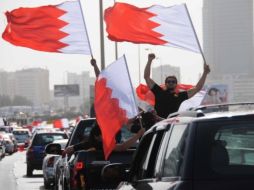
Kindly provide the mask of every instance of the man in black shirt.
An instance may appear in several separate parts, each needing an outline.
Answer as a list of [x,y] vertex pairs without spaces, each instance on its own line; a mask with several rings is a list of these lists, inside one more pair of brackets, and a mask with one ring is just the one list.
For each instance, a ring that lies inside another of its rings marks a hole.
[[150,78],[151,63],[155,58],[155,54],[149,54],[148,56],[148,60],[144,73],[144,77],[148,86],[155,96],[155,109],[160,117],[167,118],[168,115],[174,112],[178,111],[179,108],[182,102],[192,97],[203,88],[207,75],[210,71],[209,67],[205,62],[204,67],[204,71],[200,79],[194,88],[190,89],[190,90],[177,93],[176,94],[175,89],[177,85],[177,78],[174,76],[170,76],[166,77],[165,82],[165,89],[162,88],[157,84]]

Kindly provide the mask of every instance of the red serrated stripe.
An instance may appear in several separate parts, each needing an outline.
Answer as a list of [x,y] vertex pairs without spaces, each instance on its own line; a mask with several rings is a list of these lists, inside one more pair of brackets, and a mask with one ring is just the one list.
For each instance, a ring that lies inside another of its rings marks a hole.
[[22,46],[30,48],[41,51],[54,52],[58,52],[58,50],[67,46],[68,45],[58,41],[61,39],[69,35],[59,30],[68,24],[58,18],[66,13],[65,11],[59,9],[55,6],[48,5],[50,6],[45,6],[33,8],[19,8],[14,10],[10,12],[6,12],[6,16],[7,18],[8,24],[2,36],[5,40],[13,44],[18,46]]
[[156,15],[147,11],[148,8],[140,8],[124,3],[116,3],[113,7],[106,9],[104,18],[107,25],[106,31],[107,29],[109,39],[116,41],[127,41],[137,43],[147,43],[152,44],[159,45],[167,43],[166,41],[159,39],[163,35],[152,30],[161,24],[148,20]]
[[116,133],[120,130],[123,124],[127,122],[127,118],[126,111],[119,106],[119,100],[115,98],[112,98],[112,89],[108,88],[106,85],[107,82],[105,78],[103,78],[97,81],[96,80],[95,89],[95,103],[96,118],[102,132],[103,142],[103,146],[105,158],[107,159],[110,154],[113,150],[115,146],[115,137]]

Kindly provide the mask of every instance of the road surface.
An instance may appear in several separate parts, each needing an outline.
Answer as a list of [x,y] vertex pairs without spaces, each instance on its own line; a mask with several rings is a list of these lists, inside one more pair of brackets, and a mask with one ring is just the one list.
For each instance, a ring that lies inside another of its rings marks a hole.
[[44,190],[43,181],[42,171],[40,171],[34,170],[33,175],[34,173],[33,177],[26,177],[26,170],[25,155],[25,151],[23,152],[19,152],[15,153],[12,155],[6,155],[4,159],[0,162],[0,189],[9,190]]

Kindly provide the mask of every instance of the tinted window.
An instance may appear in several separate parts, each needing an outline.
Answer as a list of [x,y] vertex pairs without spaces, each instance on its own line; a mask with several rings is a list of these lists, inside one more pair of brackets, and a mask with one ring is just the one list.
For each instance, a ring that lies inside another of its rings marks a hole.
[[186,138],[188,134],[188,129],[187,125],[175,125],[172,130],[171,136],[170,136],[169,140],[168,145],[164,159],[163,169],[162,176],[165,177],[172,177],[179,176],[180,174],[181,169],[183,161],[184,156],[184,152],[185,148]]
[[[218,129],[216,133],[214,138],[215,142],[220,142],[225,149],[228,159],[228,163],[225,164],[234,165],[250,165],[254,166],[254,124],[246,124],[242,125],[237,124],[239,125],[224,126]],[[214,167],[218,167],[215,164]]]
[[200,178],[219,177],[241,176],[248,175],[254,176],[254,121],[228,121],[226,122],[216,122],[203,124],[198,127],[197,136],[195,163],[201,167],[194,167],[198,170],[194,173],[196,173],[196,177]]
[[90,120],[81,120],[76,127],[73,132],[71,136],[70,143],[69,141],[68,145],[71,145],[79,143],[83,141],[89,140],[88,139],[89,135],[92,128],[95,124],[96,120],[92,119],[88,119]]
[[67,135],[65,134],[59,134],[50,133],[46,134],[37,134],[34,138],[32,145],[35,146],[39,146],[46,145],[50,143],[51,143],[56,140],[67,139]]
[[154,134],[152,133],[148,133],[150,134],[145,135],[142,139],[134,156],[134,161],[132,165],[131,172],[132,177],[133,181],[137,181],[135,180],[140,179],[140,176],[142,176],[142,170],[141,172],[143,165],[144,161],[146,157]]
[[13,131],[13,134],[16,135],[29,135],[29,132],[27,131]]

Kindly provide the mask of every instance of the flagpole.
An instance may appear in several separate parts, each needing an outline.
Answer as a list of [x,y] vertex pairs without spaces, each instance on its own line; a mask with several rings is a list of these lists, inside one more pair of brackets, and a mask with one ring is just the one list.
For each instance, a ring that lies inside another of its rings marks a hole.
[[87,38],[88,38],[88,42],[91,53],[91,57],[93,58],[93,55],[91,46],[88,33],[87,31],[86,24],[83,11],[80,0],[78,0],[79,6],[81,11],[82,17],[83,22],[85,26],[85,30]]
[[[133,88],[134,90],[130,76],[129,70],[127,65],[127,61],[125,55],[125,53],[123,56],[125,61],[125,65],[127,70],[128,75],[131,86],[134,99],[134,100],[136,107],[137,111],[136,109],[137,113],[139,113],[138,110],[137,102],[135,96],[134,92]],[[139,117],[139,121],[142,128],[143,128],[143,127],[142,123]]]
[[[115,42],[115,58],[117,61],[118,57],[118,44],[119,43]],[[116,2],[116,0],[114,0],[114,5]]]
[[[131,80],[129,70],[127,65],[127,61],[125,55],[125,53],[123,56],[125,61],[125,65],[128,73],[128,75],[130,82],[131,86],[134,99],[136,107],[137,108],[138,107],[137,104],[134,92],[133,88],[134,90]],[[137,111],[138,111],[138,110],[137,109]]]
[[103,19],[103,1],[101,0],[99,0],[99,4],[100,18],[100,35],[101,51],[101,70],[105,69],[105,59],[104,44],[104,34]]
[[197,34],[192,21],[190,15],[186,4],[184,2],[184,6],[185,8],[190,22],[193,30],[194,32],[195,37],[199,47],[199,49],[203,58],[205,64],[206,64],[206,60],[203,52],[201,48],[200,42],[199,42]]

